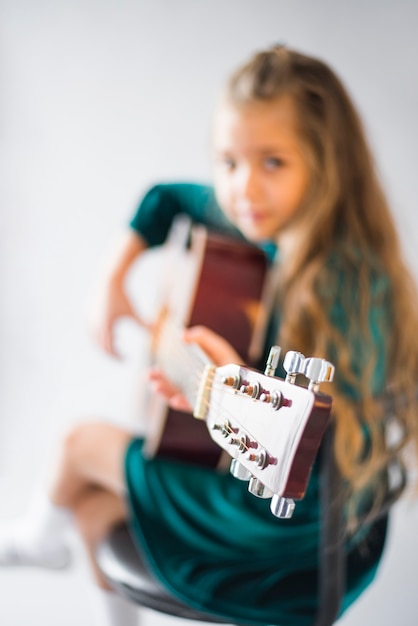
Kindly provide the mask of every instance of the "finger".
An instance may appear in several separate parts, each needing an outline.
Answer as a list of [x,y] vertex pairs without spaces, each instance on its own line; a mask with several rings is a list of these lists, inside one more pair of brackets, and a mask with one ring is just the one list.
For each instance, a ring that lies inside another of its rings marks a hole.
[[149,368],[146,374],[148,378],[150,381],[157,380],[163,377],[165,377],[164,376],[161,369],[157,366],[154,366]]
[[184,339],[187,343],[194,342],[198,344],[211,360],[217,365],[224,365],[230,362],[240,363],[242,360],[240,356],[228,341],[210,329],[204,326],[196,326],[185,330]]
[[121,354],[117,350],[115,345],[113,329],[112,327],[106,327],[101,334],[101,339],[100,344],[104,351],[110,356],[114,358],[120,359],[122,358]]
[[191,406],[185,397],[181,394],[178,394],[171,397],[169,403],[170,407],[177,410],[190,412],[192,411],[192,407]]
[[171,408],[184,411],[191,411],[191,407],[188,401],[175,385],[168,380],[160,369],[155,367],[148,370],[148,378],[154,391],[163,395]]
[[152,388],[157,392],[163,395],[168,399],[170,399],[175,396],[180,394],[178,388],[165,377],[161,370],[154,368],[148,372],[148,377],[150,381]]
[[197,343],[203,350],[210,348],[219,336],[215,332],[204,326],[193,326],[193,327],[185,329],[183,337],[186,343]]
[[153,329],[154,324],[150,322],[147,321],[143,318],[131,307],[127,316],[129,317],[136,323],[141,327],[145,329],[145,330],[152,331]]

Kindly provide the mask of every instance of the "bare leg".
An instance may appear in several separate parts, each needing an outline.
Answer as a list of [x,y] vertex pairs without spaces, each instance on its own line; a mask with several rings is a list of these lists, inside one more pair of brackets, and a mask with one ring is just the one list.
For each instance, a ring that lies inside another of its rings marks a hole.
[[79,499],[74,511],[77,527],[85,546],[90,560],[94,575],[99,586],[105,589],[109,589],[108,585],[98,569],[95,558],[96,550],[99,543],[109,532],[114,526],[126,519],[127,515],[126,506],[123,498],[111,492],[100,489],[93,488],[89,491],[86,491],[83,496]]
[[57,568],[65,565],[68,559],[66,547],[63,541],[63,530],[70,519],[74,519],[86,548],[99,589],[93,592],[99,601],[95,603],[95,612],[99,611],[98,624],[112,626],[136,626],[138,622],[138,607],[111,591],[96,564],[95,555],[98,542],[110,531],[111,527],[126,518],[124,474],[124,454],[133,434],[107,423],[95,422],[84,422],[75,426],[62,442],[48,495],[38,498],[38,506],[34,508],[21,520],[20,531],[16,532],[17,524],[12,524],[0,530],[0,564],[7,565],[15,564]]
[[77,426],[65,439],[51,491],[51,498],[58,504],[72,508],[79,532],[85,546],[97,584],[101,590],[93,591],[96,601],[94,605],[97,623],[110,626],[121,625],[134,626],[138,624],[138,607],[112,591],[98,568],[95,557],[98,544],[109,532],[112,527],[127,518],[127,513],[124,495],[125,491],[123,465],[126,447],[133,435],[109,424],[89,422]]
[[[107,423],[95,422],[87,422],[76,425],[64,439],[58,451],[58,461],[52,476],[52,481],[48,495],[44,492],[38,492],[25,514],[16,520],[0,522],[0,565],[36,565],[42,567],[58,568],[65,567],[69,559],[69,554],[64,535],[80,503],[98,490],[118,496],[121,503],[124,493],[124,473],[123,469],[125,450],[132,436],[129,432]],[[119,519],[121,504],[116,510]]]
[[127,431],[108,423],[90,421],[81,423],[75,426],[65,438],[62,445],[53,477],[49,493],[51,501],[60,506],[75,509],[80,498],[93,487],[98,487],[121,496],[125,493],[124,478],[124,457],[127,446],[133,435]]
[[78,424],[69,433],[63,441],[50,490],[50,499],[55,505],[71,509],[74,513],[79,532],[87,550],[97,582],[102,588],[109,588],[98,569],[95,560],[96,547],[114,525],[126,518],[127,514],[124,498],[125,489],[124,476],[124,457],[127,446],[132,437],[131,433],[111,424],[103,422],[90,421]]

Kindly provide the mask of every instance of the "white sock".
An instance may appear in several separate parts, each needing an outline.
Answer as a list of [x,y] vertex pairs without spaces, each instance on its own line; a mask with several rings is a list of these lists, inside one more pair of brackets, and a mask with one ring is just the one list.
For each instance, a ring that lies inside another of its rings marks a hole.
[[95,604],[94,608],[95,616],[97,626],[138,626],[139,622],[139,615],[140,607],[132,602],[128,601],[123,597],[115,592],[96,587],[95,590]]
[[15,565],[32,565],[42,567],[58,569],[66,566],[69,561],[69,551],[66,544],[65,531],[71,526],[72,514],[68,509],[53,504],[45,495],[37,494],[27,512],[21,518],[0,522],[0,566]]

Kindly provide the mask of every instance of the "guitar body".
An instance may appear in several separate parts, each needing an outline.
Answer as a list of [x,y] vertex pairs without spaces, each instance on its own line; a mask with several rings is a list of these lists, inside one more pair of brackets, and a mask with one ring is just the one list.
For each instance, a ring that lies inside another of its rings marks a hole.
[[[254,363],[260,356],[260,348],[264,345],[265,311],[263,300],[267,268],[265,256],[261,250],[249,244],[209,233],[204,227],[181,223],[175,226],[167,244],[168,250],[168,263],[164,303],[161,313],[161,328],[154,339],[152,351],[156,361],[163,369],[171,380],[183,390],[190,381],[198,386],[198,374],[188,360],[189,356],[164,328],[173,326],[179,329],[190,326],[205,325],[228,340],[247,363]],[[150,456],[159,455],[168,458],[214,467],[218,464],[222,450],[210,437],[205,422],[193,419],[192,414],[170,409],[161,397],[152,395],[148,411],[150,416],[145,451]],[[183,355],[187,367],[182,367]]]

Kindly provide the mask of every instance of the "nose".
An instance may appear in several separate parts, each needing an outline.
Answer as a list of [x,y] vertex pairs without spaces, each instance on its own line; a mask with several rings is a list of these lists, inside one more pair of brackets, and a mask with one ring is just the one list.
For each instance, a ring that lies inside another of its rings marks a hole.
[[261,186],[259,176],[255,167],[247,166],[241,168],[240,174],[237,181],[237,190],[240,197],[250,203],[254,203],[257,202],[260,196]]

